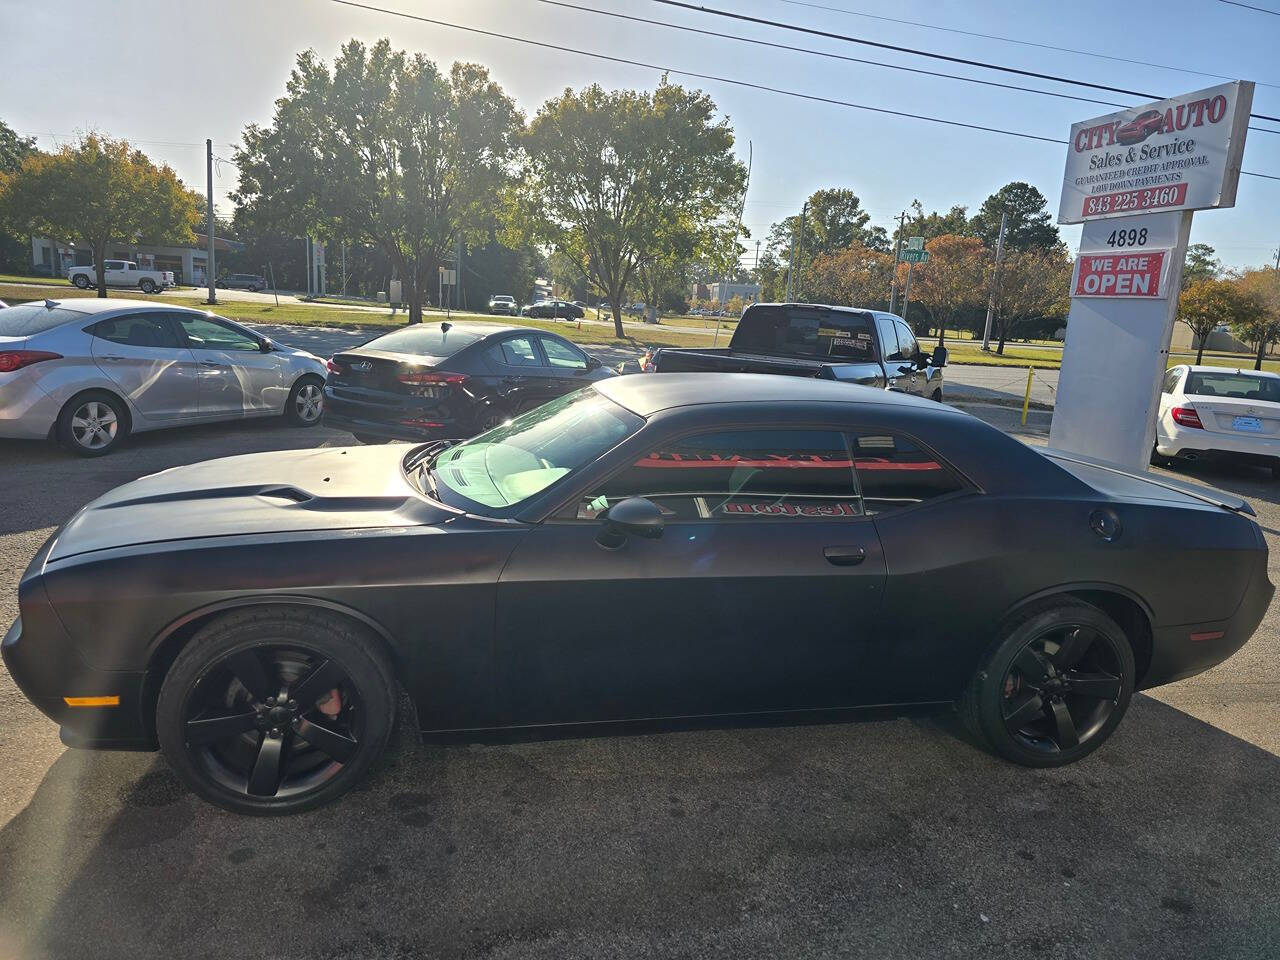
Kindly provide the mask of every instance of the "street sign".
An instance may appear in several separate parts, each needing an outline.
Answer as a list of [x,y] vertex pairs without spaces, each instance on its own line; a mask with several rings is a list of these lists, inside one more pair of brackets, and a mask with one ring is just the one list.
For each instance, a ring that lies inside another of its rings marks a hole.
[[929,260],[929,252],[924,250],[905,249],[901,252],[900,259],[902,262],[913,263],[927,263]]
[[925,237],[909,237],[906,242],[906,249],[910,251],[920,251],[924,249]]
[[1139,106],[1074,124],[1071,128],[1058,219],[1058,223],[1077,223],[1095,219],[1122,217],[1165,210],[1191,210],[1234,206],[1254,88],[1253,82],[1238,81]]

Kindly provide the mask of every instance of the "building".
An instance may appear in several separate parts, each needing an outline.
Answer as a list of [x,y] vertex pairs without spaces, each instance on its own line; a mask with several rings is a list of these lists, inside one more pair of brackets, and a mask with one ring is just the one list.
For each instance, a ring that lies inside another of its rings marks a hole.
[[707,284],[699,282],[694,282],[691,288],[691,300],[695,301],[699,301],[711,299],[711,294]]
[[723,304],[737,296],[746,301],[753,301],[758,300],[760,293],[760,285],[756,283],[713,283],[708,286],[709,298]]
[[[176,284],[200,286],[207,283],[207,247],[137,244],[121,242],[109,242],[106,248],[106,259],[126,260],[136,262],[140,268],[173,271]],[[31,240],[32,260],[33,266],[47,268],[50,276],[65,277],[72,266],[93,266],[93,253],[88,247],[33,236]],[[222,238],[215,238],[215,256],[242,248],[242,244]],[[320,270],[324,270],[322,256]]]

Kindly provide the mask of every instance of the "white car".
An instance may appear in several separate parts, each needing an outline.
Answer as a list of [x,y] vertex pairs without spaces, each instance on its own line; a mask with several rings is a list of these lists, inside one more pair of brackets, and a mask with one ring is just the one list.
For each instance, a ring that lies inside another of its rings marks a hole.
[[[174,276],[173,271],[141,270],[135,262],[119,260],[104,260],[105,278],[108,286],[137,288],[144,293],[150,294],[174,285]],[[71,268],[68,272],[68,280],[79,289],[87,289],[97,285],[97,274],[94,266],[79,266]]]
[[1274,478],[1280,479],[1280,376],[1269,372],[1210,366],[1181,365],[1169,369],[1163,382],[1152,461],[1214,459],[1250,462],[1270,467]]
[[219,420],[282,416],[296,426],[309,427],[321,422],[325,363],[304,351],[280,345],[240,325],[207,312],[125,299],[74,298],[21,304],[0,311],[0,439],[57,439],[76,454],[93,458],[116,450],[129,434]]

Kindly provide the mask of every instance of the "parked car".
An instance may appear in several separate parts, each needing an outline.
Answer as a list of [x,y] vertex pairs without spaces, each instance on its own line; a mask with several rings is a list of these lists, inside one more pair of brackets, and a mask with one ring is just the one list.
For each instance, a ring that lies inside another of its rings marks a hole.
[[0,311],[0,438],[55,439],[80,456],[99,456],[116,450],[131,433],[223,420],[282,415],[298,426],[311,426],[320,421],[324,367],[322,360],[304,351],[279,345],[229,320],[196,310],[123,299],[81,299],[22,304]]
[[1280,377],[1273,373],[1203,365],[1180,365],[1169,369],[1163,381],[1152,461],[1166,465],[1173,461],[1214,460],[1256,464],[1270,469],[1274,478],[1280,479]]
[[517,315],[519,311],[516,302],[512,296],[504,295],[494,295],[488,302],[488,311],[490,314]]
[[1116,140],[1120,145],[1135,145],[1143,141],[1153,134],[1160,133],[1163,128],[1163,111],[1154,109],[1144,111],[1126,123],[1118,127],[1115,134]]
[[893,314],[870,310],[808,304],[754,304],[743,313],[726,348],[658,348],[650,351],[638,362],[641,372],[748,372],[831,379],[919,395],[937,401],[943,400],[943,373],[947,352],[943,346],[926,356],[906,322]]
[[585,312],[582,308],[571,302],[555,299],[539,300],[521,309],[520,315],[535,318],[570,319],[581,319],[585,316]]
[[[135,262],[119,260],[105,260],[105,281],[108,286],[137,288],[144,293],[150,294],[174,286],[174,274],[170,271],[140,270]],[[95,266],[79,266],[70,268],[68,272],[68,280],[79,289],[86,289],[97,285],[97,274]]]
[[446,322],[403,328],[336,355],[328,361],[324,419],[326,426],[351,432],[363,442],[469,437],[550,400],[598,380],[618,375],[569,341],[553,333],[521,327],[486,324],[457,325]]
[[216,282],[216,287],[231,289],[243,289],[253,292],[267,289],[266,279],[262,276],[250,274],[229,274],[219,278]]
[[1272,597],[1265,541],[1247,503],[1232,495],[1034,448],[962,412],[915,398],[813,379],[732,375],[609,378],[562,397],[464,443],[267,452],[178,467],[124,485],[85,506],[38,550],[19,583],[19,616],[1,647],[10,676],[74,747],[162,749],[172,770],[202,798],[244,814],[284,813],[316,807],[353,787],[385,749],[404,689],[423,732],[561,731],[579,724],[722,722],[830,715],[830,709],[955,701],[974,738],[1007,760],[1037,768],[1073,763],[1099,747],[1119,725],[1134,692],[1194,675],[1228,658],[1252,636]]

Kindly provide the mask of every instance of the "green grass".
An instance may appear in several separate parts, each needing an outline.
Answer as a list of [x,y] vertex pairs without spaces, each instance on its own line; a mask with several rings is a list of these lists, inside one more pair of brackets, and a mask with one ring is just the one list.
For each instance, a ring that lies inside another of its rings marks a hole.
[[66,278],[53,278],[41,276],[31,276],[0,273],[0,283],[7,284],[11,283],[27,285],[41,285],[70,286]]

